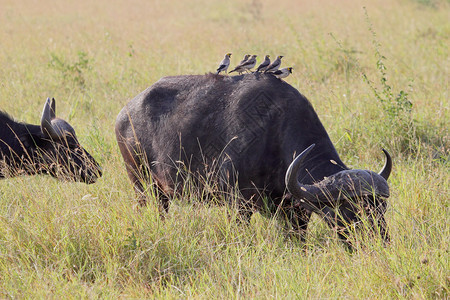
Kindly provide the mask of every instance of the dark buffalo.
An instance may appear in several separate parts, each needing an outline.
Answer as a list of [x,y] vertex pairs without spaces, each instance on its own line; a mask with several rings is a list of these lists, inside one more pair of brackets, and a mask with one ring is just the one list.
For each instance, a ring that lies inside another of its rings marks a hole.
[[[377,222],[381,233],[387,238],[384,216],[389,189],[387,182],[391,169],[391,160],[386,150],[386,163],[381,173],[363,170],[349,170],[341,160],[310,102],[293,87],[269,74],[250,74],[242,76],[228,77],[209,74],[202,76],[179,76],[163,78],[131,100],[118,115],[116,123],[116,135],[128,174],[138,193],[146,195],[151,182],[156,187],[162,206],[167,209],[169,197],[182,191],[184,174],[183,170],[189,170],[193,178],[203,178],[212,172],[217,175],[218,188],[224,189],[231,184],[238,187],[241,194],[256,210],[265,207],[281,208],[296,229],[301,231],[305,230],[312,211],[321,214],[332,227],[338,229],[342,239],[346,236],[346,225],[359,222],[361,212],[368,214],[372,222]],[[207,169],[216,167],[215,173]],[[301,153],[294,162],[292,158]],[[145,203],[145,196],[140,199]]]
[[5,113],[0,112],[0,178],[9,177],[25,174],[32,174],[47,173],[64,180],[82,181],[89,184],[95,182],[102,175],[100,167],[93,157],[79,144],[74,130],[70,124],[63,120],[55,117],[55,100],[47,99],[42,113],[41,126],[21,123],[15,121]]

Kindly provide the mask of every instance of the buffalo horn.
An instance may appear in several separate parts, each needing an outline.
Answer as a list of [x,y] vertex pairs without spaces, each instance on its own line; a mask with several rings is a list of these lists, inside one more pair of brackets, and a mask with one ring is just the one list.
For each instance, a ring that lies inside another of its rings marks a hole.
[[383,168],[378,174],[382,177],[387,181],[390,175],[392,168],[392,160],[388,152],[384,149],[382,149],[386,157],[386,161],[384,166],[383,167]]
[[289,167],[286,173],[285,182],[287,189],[293,196],[297,198],[306,200],[312,203],[316,203],[317,205],[318,199],[314,196],[322,192],[318,188],[312,185],[305,185],[301,184],[298,180],[298,172],[304,160],[308,154],[315,146],[315,144],[312,144],[296,157]]
[[50,98],[47,98],[42,114],[41,119],[41,130],[43,134],[48,136],[54,139],[56,139],[60,138],[60,136],[54,128],[53,129],[52,121],[55,117],[55,101],[53,97],[51,101]]
[[325,178],[321,181],[313,184],[303,184],[298,181],[298,172],[307,154],[314,148],[314,144],[305,149],[299,156],[293,160],[286,173],[285,182],[288,190],[296,199],[302,199],[307,201],[315,206],[319,204],[331,204],[343,196],[347,196],[352,198],[362,195],[369,195],[373,193],[383,197],[389,197],[389,189],[386,180],[391,170],[392,162],[390,157],[387,151],[383,150],[387,158],[386,163],[382,171],[378,174],[370,171],[362,170],[344,170]]

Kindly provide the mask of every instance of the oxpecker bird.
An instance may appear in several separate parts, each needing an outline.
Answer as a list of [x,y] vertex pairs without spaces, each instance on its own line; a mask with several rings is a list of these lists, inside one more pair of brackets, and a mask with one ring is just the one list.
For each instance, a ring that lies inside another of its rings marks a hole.
[[251,55],[247,54],[246,54],[242,60],[240,61],[239,65],[241,65],[248,60]]
[[257,55],[252,55],[247,61],[242,64],[242,67],[245,69],[250,71],[251,69],[255,67],[256,63],[256,59]]
[[222,61],[219,66],[217,70],[217,74],[221,73],[219,72],[224,72],[226,73],[230,63],[230,58],[232,54],[233,53],[227,53]]
[[273,72],[279,69],[279,68],[281,64],[281,59],[284,57],[280,55],[281,56],[278,56],[276,60],[270,64],[264,72],[264,73]]
[[270,57],[271,56],[267,55],[266,54],[265,59],[258,67],[256,71],[257,72],[262,72],[269,66],[271,61],[270,62]]
[[256,59],[257,55],[252,55],[248,60],[241,64],[240,64],[233,69],[230,73],[236,71],[240,74],[245,71],[251,70],[256,64]]
[[292,67],[286,67],[288,68],[284,68],[271,73],[272,74],[276,77],[280,79],[283,78],[287,77],[288,75],[292,73]]

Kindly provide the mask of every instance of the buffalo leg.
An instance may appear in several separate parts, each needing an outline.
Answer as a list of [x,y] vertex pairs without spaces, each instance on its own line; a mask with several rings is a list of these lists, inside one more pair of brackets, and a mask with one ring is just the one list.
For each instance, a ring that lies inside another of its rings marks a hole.
[[[146,160],[143,155],[131,155],[131,153],[128,149],[122,152],[124,159],[128,176],[133,185],[137,198],[138,205],[141,207],[145,207],[150,195],[154,195],[158,203],[159,211],[162,217],[166,213],[168,212],[169,204],[169,199],[163,191],[159,187],[157,184],[152,184],[151,175]],[[122,147],[119,148],[122,150]]]

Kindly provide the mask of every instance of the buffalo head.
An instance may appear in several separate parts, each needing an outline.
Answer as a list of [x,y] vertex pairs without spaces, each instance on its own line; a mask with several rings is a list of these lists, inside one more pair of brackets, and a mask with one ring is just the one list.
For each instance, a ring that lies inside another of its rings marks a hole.
[[3,160],[9,170],[10,176],[14,176],[23,173],[30,174],[46,173],[58,178],[65,180],[81,181],[89,184],[95,182],[102,174],[100,166],[95,160],[80,144],[73,128],[69,123],[55,116],[55,100],[47,98],[42,113],[40,126],[18,123],[10,120],[4,124],[0,124],[4,128],[6,136],[2,138],[2,146],[0,153],[0,160]]
[[386,156],[386,162],[382,170],[378,173],[368,170],[343,170],[312,184],[304,184],[298,181],[299,172],[305,159],[315,145],[313,144],[298,155],[290,165],[286,173],[285,181],[288,191],[292,194],[294,198],[300,201],[299,205],[313,212],[321,214],[332,228],[336,229],[339,235],[343,239],[347,239],[348,235],[347,226],[356,224],[360,222],[363,215],[367,216],[373,230],[377,226],[382,237],[387,241],[389,240],[384,217],[387,205],[386,200],[390,195],[387,180],[390,174],[392,166],[392,161],[388,152],[382,149]]

